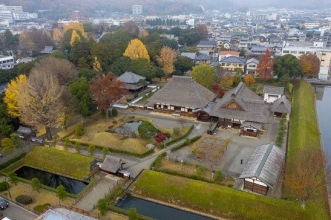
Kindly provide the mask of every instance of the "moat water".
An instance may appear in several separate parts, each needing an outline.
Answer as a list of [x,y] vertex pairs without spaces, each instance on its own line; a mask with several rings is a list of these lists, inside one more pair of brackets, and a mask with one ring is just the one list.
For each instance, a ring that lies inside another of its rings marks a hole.
[[331,151],[331,127],[330,129],[331,121],[331,87],[327,86],[313,86],[313,89],[315,93],[316,97],[316,106],[318,119],[320,130],[323,147],[324,151],[326,155],[329,160],[329,165],[331,165],[331,159],[330,161]]
[[41,184],[54,188],[56,188],[60,185],[63,185],[68,193],[77,194],[86,187],[87,184],[81,181],[62,176],[45,171],[33,168],[26,166],[24,166],[14,172],[17,174],[18,178],[19,177],[30,180],[34,178],[38,178]]
[[123,209],[129,210],[131,208],[136,208],[137,212],[142,215],[150,217],[154,219],[161,220],[169,220],[173,219],[188,220],[211,220],[211,218],[193,213],[174,208],[153,202],[141,199],[134,197],[130,196],[121,201],[120,204],[117,206]]

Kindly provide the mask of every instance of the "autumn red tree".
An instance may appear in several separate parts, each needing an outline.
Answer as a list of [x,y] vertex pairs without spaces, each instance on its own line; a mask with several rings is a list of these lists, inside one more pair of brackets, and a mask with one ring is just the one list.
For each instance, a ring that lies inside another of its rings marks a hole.
[[268,49],[262,56],[257,67],[256,72],[261,79],[265,82],[272,78],[272,72],[274,63],[274,59],[271,55],[270,51]]
[[302,74],[303,76],[312,77],[317,77],[320,70],[320,61],[318,57],[316,55],[312,54],[304,54],[300,56],[299,62],[301,63],[302,69]]
[[127,90],[123,89],[125,85],[124,83],[118,80],[117,79],[111,72],[109,72],[105,75],[99,75],[92,79],[90,83],[90,87],[92,94],[92,98],[95,102],[97,105],[98,109],[106,111],[106,115],[108,120],[108,111],[109,107],[113,105],[114,103],[118,101],[124,96],[127,94]]

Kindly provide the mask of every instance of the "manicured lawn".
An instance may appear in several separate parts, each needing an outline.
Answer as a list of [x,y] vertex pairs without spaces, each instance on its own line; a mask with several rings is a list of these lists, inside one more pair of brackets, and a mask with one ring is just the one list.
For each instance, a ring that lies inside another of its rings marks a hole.
[[[294,88],[292,102],[292,109],[289,132],[289,136],[287,158],[286,171],[287,173],[294,172],[292,169],[293,166],[298,160],[297,156],[299,151],[305,149],[309,149],[313,151],[321,151],[322,149],[320,143],[320,137],[315,106],[315,98],[310,84],[304,81],[300,81],[294,85]],[[307,206],[314,206],[315,215],[328,219],[327,197],[325,188],[320,188],[321,191],[317,192],[319,196],[315,196]],[[284,196],[288,198],[292,198],[289,188],[288,190],[285,185]],[[316,169],[324,169],[320,167],[316,167]],[[323,194],[326,196],[321,196]]]
[[[32,197],[33,201],[32,203],[27,206],[31,209],[38,205],[46,204],[44,203],[49,203],[53,206],[55,206],[59,205],[60,200],[56,197],[55,193],[48,191],[49,190],[40,189],[40,193],[32,189],[31,185],[23,182],[19,182],[17,185],[11,184],[9,185],[11,186],[10,191],[13,199],[14,201],[16,197],[20,195],[28,195]],[[74,201],[72,198],[68,197],[65,200],[61,201],[61,204],[64,204],[68,206],[72,204]],[[5,191],[0,194],[8,196],[8,191]]]
[[89,172],[90,163],[95,158],[80,155],[59,150],[53,148],[43,147],[35,147],[28,153],[24,159],[25,165],[31,166],[47,170],[47,171],[61,174],[79,179],[81,179],[85,176],[88,176]]
[[300,209],[300,203],[296,202],[271,198],[241,191],[230,188],[208,183],[170,175],[149,170],[145,170],[138,179],[131,187],[135,194],[159,200],[170,203],[174,205],[185,207],[211,214],[229,219],[316,219],[324,219],[323,216],[314,215],[313,206],[308,206],[306,210]]

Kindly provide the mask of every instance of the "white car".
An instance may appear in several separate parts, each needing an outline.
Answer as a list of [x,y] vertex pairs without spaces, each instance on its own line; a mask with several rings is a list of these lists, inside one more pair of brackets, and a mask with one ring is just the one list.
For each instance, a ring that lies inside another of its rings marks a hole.
[[44,143],[44,139],[35,137],[31,137],[31,141],[34,142],[40,143],[43,144]]

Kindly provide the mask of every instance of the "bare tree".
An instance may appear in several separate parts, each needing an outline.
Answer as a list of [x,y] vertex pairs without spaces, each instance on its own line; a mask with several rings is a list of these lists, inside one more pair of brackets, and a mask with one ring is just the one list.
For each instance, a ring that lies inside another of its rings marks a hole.
[[60,126],[58,122],[61,117],[63,117],[65,109],[65,105],[63,100],[63,96],[66,91],[66,86],[60,84],[58,79],[55,73],[50,71],[45,72],[42,68],[40,69],[35,67],[31,72],[27,83],[22,85],[18,88],[19,94],[18,100],[18,104],[20,112],[20,118],[22,122],[29,125],[34,127],[41,126],[45,126],[46,130],[46,136],[48,140],[52,140],[51,128]]
[[178,120],[179,124],[181,124],[184,129],[185,122],[186,123],[187,123],[187,119],[183,118],[184,117],[179,117]]
[[330,181],[330,170],[326,166],[326,160],[322,150],[301,149],[296,157],[296,160],[292,167],[287,170],[285,175],[284,184],[285,188],[289,189],[292,196],[293,196],[297,199],[300,199],[302,203],[302,208],[305,208],[307,201],[315,197],[323,196],[327,193],[325,189],[326,184]]

